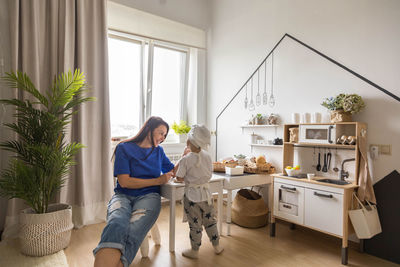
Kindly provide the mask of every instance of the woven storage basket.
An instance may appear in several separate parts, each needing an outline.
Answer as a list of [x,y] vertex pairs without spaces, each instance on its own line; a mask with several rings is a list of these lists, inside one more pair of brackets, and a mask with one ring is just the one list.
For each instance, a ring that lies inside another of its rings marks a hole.
[[267,169],[269,170],[265,169],[261,168],[262,169],[258,168],[254,168],[246,167],[245,165],[244,170],[245,173],[262,174],[271,174],[275,173],[275,168],[271,166],[271,167]]
[[30,208],[23,210],[20,216],[20,231],[19,235],[22,253],[29,256],[42,256],[55,253],[67,247],[70,241],[71,231],[73,227],[72,220],[72,209],[70,205],[64,204],[51,204],[48,209],[48,213],[40,214],[34,213],[34,211]]
[[241,226],[251,228],[256,228],[261,227],[266,225],[268,220],[268,208],[265,203],[262,197],[257,193],[253,191],[246,189],[242,189],[238,191],[232,205],[232,222]]
[[238,164],[237,162],[229,163],[213,162],[213,171],[216,172],[225,172],[225,167],[229,167],[233,168],[237,166]]

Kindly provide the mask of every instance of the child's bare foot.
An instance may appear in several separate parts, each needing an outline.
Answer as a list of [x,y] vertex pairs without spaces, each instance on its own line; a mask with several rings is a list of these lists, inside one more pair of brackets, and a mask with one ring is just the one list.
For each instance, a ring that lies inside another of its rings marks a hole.
[[185,249],[182,253],[182,255],[189,258],[196,259],[198,258],[198,250],[188,249],[186,251]]

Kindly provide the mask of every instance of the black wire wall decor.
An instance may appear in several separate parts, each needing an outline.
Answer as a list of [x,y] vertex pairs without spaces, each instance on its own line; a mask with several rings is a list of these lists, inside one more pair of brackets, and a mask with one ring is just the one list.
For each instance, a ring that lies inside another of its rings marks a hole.
[[[328,56],[310,46],[294,37],[289,34],[285,33],[283,37],[279,40],[261,63],[245,82],[244,84],[221,111],[216,118],[216,127],[215,132],[216,136],[215,156],[217,161],[218,141],[218,119],[224,112],[227,108],[238,95],[242,90],[242,89],[246,87],[248,82],[251,81],[251,86],[252,84],[253,76],[258,72],[264,63],[266,69],[266,62],[268,58],[272,55],[275,50],[281,43],[285,38],[289,38],[312,51],[322,57],[357,77],[365,82],[381,91],[396,100],[400,102],[400,98],[389,91],[380,86],[361,75],[340,63]],[[252,98],[250,102],[249,109],[254,105]],[[271,92],[273,97],[273,90],[272,92]],[[247,99],[247,93],[246,96]],[[274,103],[274,97],[273,100]]]

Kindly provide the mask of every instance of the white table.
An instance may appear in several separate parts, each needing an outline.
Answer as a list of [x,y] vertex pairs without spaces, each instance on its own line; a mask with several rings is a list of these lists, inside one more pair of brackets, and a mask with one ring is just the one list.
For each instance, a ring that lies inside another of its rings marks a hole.
[[[183,199],[184,193],[184,183],[178,183],[170,182],[161,186],[161,196],[170,200],[170,206],[169,239],[169,251],[174,253],[175,247],[175,211],[176,201]],[[217,204],[217,219],[218,223],[217,226],[220,234],[222,232],[222,216],[223,210],[222,206],[223,202],[223,193],[224,177],[215,177],[213,176],[210,181],[210,189],[211,193],[218,193]]]
[[[265,185],[271,184],[273,178],[268,174],[246,174],[238,176],[230,176],[223,173],[219,174],[215,173],[214,172],[213,177],[225,178],[224,179],[223,189],[227,190],[227,214],[226,218],[227,228],[227,235],[230,235],[231,214],[232,194],[232,190],[240,189],[246,187]],[[268,197],[271,198],[271,196]]]

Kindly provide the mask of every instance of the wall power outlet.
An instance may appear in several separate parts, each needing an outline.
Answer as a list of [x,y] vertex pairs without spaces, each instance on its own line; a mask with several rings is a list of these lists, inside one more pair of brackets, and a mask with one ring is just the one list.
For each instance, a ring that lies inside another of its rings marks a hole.
[[376,156],[381,155],[391,155],[391,145],[389,144],[370,144],[370,148],[371,156],[373,155],[371,154],[375,151],[377,152]]
[[372,159],[376,159],[378,157],[379,151],[379,146],[375,145],[371,145],[370,147],[370,151],[371,157]]

